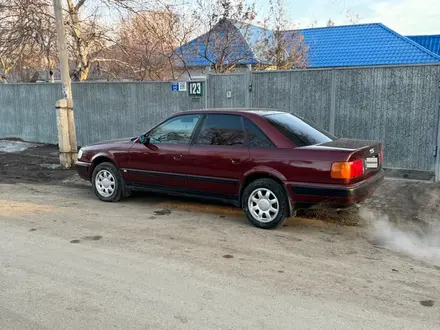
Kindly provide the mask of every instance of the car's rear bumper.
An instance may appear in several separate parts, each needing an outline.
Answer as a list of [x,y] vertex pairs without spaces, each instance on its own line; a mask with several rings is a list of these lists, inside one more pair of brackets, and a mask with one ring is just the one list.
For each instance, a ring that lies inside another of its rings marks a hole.
[[291,198],[295,203],[316,204],[326,204],[331,207],[341,207],[353,205],[361,202],[374,193],[374,192],[383,180],[385,176],[385,172],[382,170],[366,180],[353,184],[345,186],[340,186],[319,184],[289,183],[289,190],[291,194]]
[[75,167],[77,172],[79,176],[85,180],[91,181],[90,180],[91,175],[90,170],[90,164],[85,162],[78,161],[75,163]]

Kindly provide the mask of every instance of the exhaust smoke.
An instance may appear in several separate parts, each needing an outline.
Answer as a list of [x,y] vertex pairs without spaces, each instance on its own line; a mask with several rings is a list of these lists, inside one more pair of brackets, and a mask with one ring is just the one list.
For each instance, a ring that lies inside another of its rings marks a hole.
[[379,212],[366,209],[360,210],[360,217],[364,220],[367,227],[368,234],[374,244],[398,253],[404,254],[414,259],[421,260],[434,265],[440,265],[440,229],[429,226],[421,226],[413,223],[405,229],[398,227],[397,223],[391,222],[388,216],[379,214]]

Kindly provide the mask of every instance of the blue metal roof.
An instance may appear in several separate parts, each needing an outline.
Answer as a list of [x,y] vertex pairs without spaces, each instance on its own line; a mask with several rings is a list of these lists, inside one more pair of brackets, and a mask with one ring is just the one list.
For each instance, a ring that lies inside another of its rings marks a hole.
[[[308,67],[329,67],[416,64],[440,62],[440,55],[429,50],[412,40],[399,34],[380,23],[364,24],[305,29],[285,32],[285,36],[303,34],[304,42],[309,48],[308,53]],[[242,36],[239,42],[235,43],[234,55],[230,55],[229,61],[237,60],[241,64],[267,63],[261,43],[262,37],[273,38],[273,31],[252,25],[237,23],[232,24]],[[205,34],[176,50],[182,54],[187,66],[208,66],[215,61],[215,51],[204,53],[207,45]],[[208,50],[216,49],[214,39],[209,41]]]
[[438,55],[440,55],[440,35],[419,35],[417,36],[407,36],[407,39],[408,38],[424,47],[425,48]]
[[304,36],[305,41],[309,48],[309,56],[310,66],[315,67],[361,66],[370,65],[388,65],[429,63],[440,62],[440,56],[429,51],[414,42],[379,23],[374,24],[365,24],[309,29],[305,29],[300,31]]
[[179,59],[182,59],[184,63],[180,63],[181,65],[192,66],[209,66],[215,63],[232,64],[255,64],[259,62],[258,58],[240,30],[236,28],[234,23],[230,21],[224,21],[219,23],[209,31],[175,50]]

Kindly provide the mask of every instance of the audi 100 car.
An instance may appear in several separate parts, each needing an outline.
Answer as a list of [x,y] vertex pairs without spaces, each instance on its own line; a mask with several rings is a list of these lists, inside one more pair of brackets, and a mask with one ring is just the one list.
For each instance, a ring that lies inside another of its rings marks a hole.
[[136,137],[97,143],[80,148],[76,169],[81,177],[92,182],[93,190],[99,199],[106,202],[115,202],[135,191],[140,190],[222,201],[241,207],[252,224],[258,227],[267,229],[279,226],[287,217],[295,215],[297,209],[311,207],[344,207],[360,203],[374,192],[384,177],[382,142],[338,138],[302,118],[283,111],[243,109],[207,109],[187,111],[175,114],[144,133]]

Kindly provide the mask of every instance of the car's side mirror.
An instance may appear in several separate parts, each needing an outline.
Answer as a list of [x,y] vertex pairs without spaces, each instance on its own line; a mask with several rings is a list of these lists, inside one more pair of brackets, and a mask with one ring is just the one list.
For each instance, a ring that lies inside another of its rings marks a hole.
[[150,137],[149,137],[145,134],[143,135],[141,135],[139,139],[139,142],[145,145],[149,144],[150,142]]

